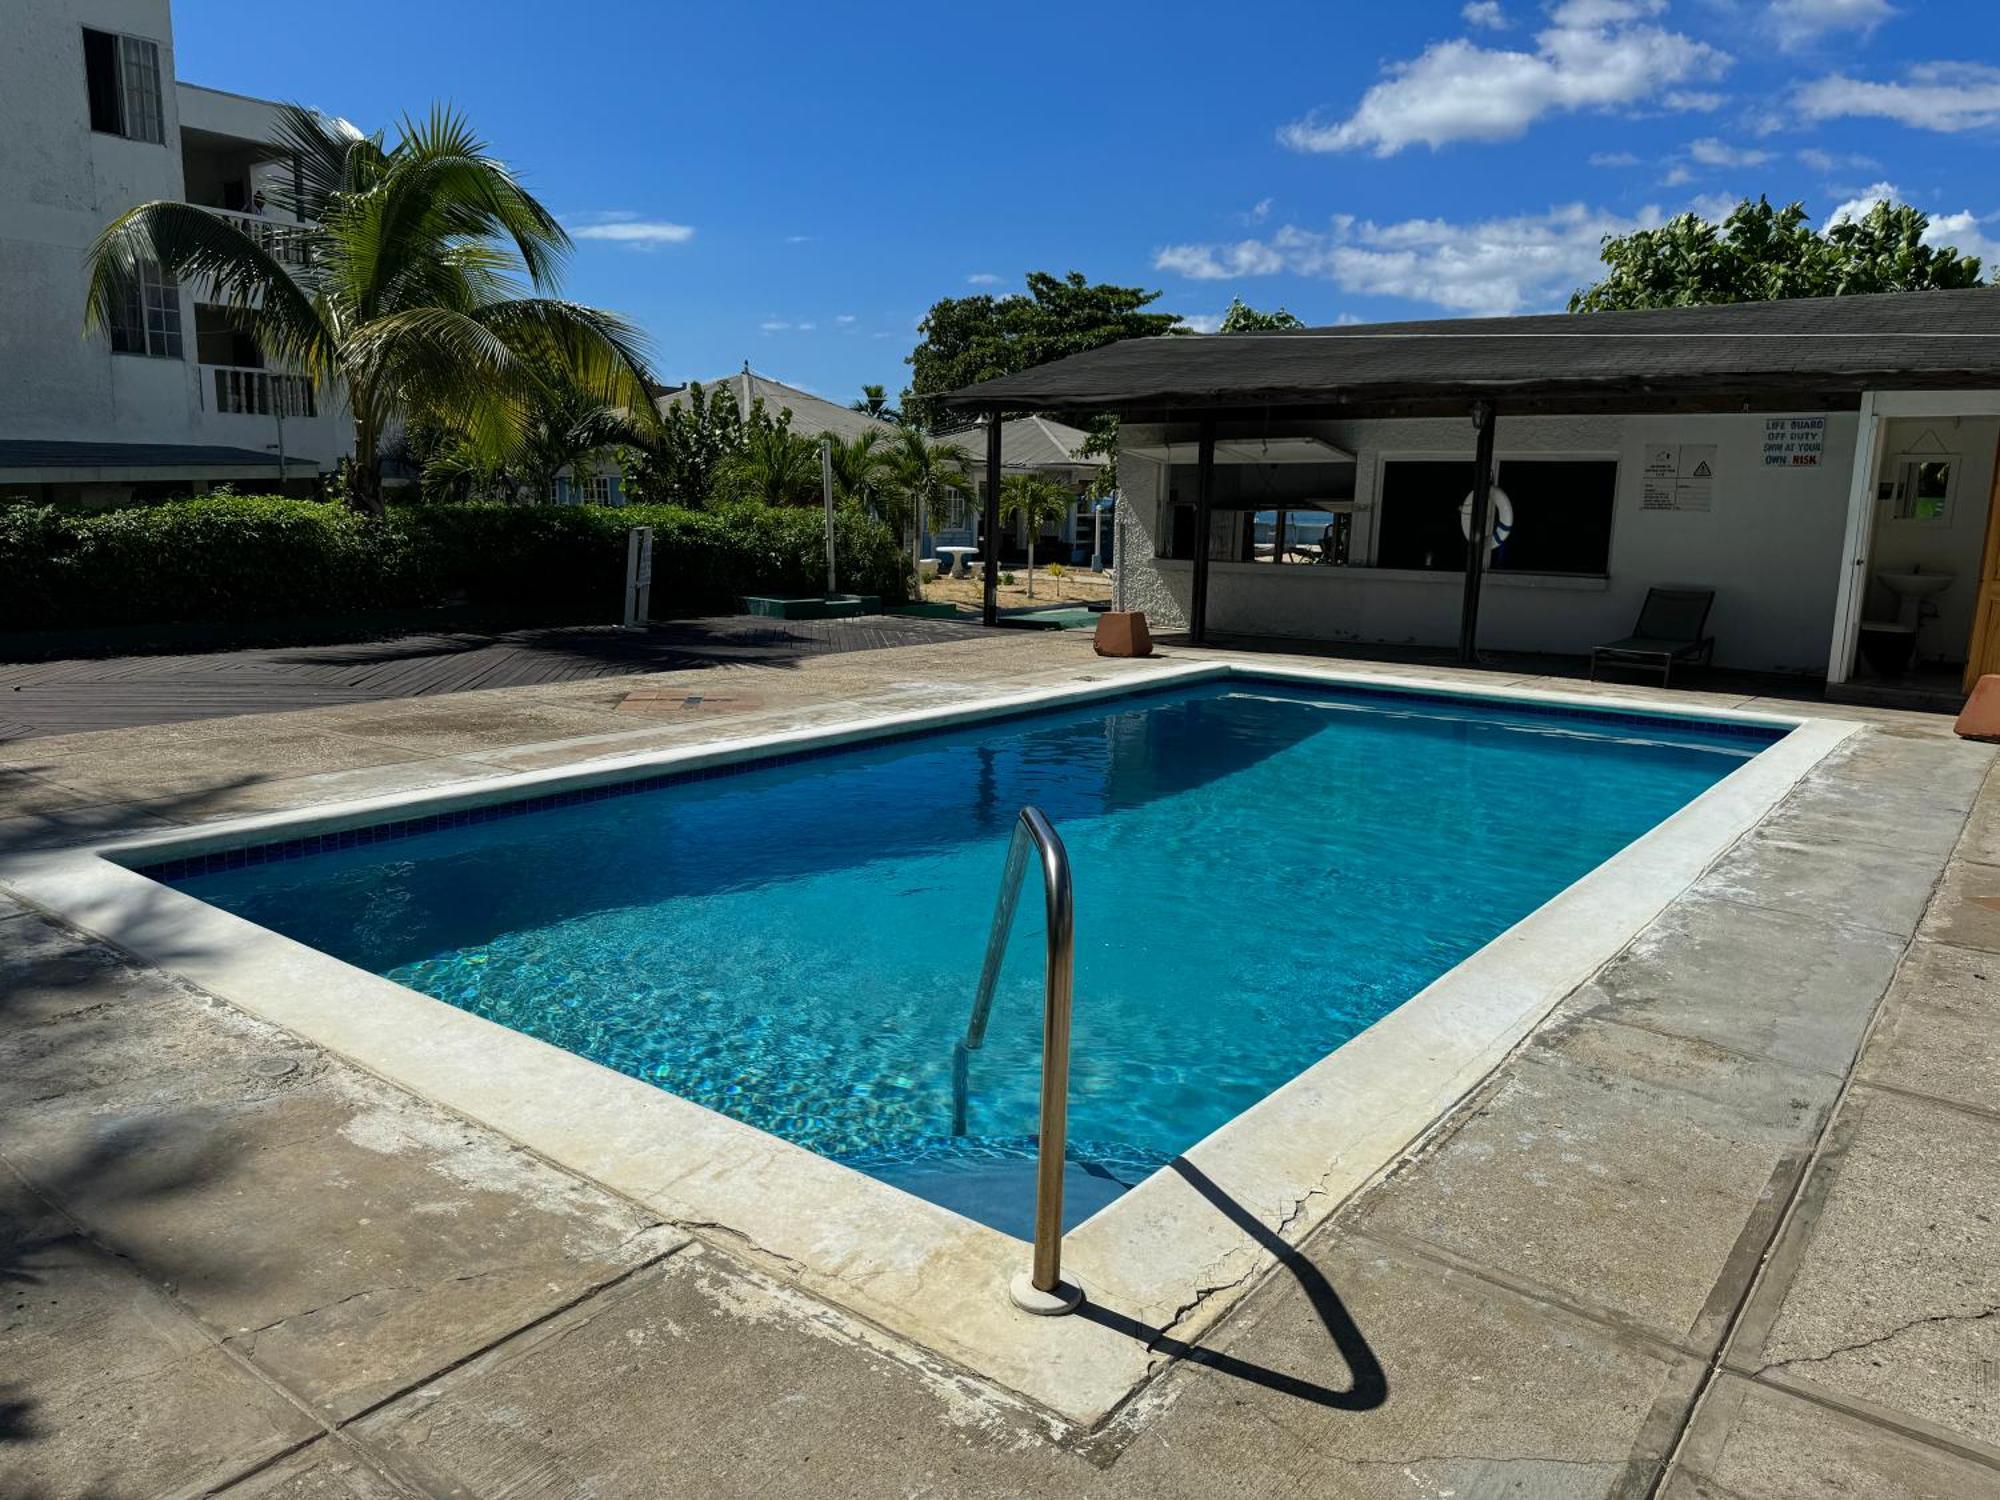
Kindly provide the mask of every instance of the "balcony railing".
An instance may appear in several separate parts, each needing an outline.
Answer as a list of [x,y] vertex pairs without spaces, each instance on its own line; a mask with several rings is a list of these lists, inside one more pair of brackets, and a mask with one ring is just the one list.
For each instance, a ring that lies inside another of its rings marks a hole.
[[227,210],[210,208],[210,212],[239,230],[279,262],[289,267],[304,267],[310,263],[310,226]]
[[317,415],[313,383],[308,377],[249,367],[203,365],[203,369],[212,394],[215,410],[221,413],[309,418]]

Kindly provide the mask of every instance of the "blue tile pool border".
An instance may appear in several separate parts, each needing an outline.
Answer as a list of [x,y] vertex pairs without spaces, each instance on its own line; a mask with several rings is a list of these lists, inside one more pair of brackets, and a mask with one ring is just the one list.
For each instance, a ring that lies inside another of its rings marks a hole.
[[[970,719],[894,728],[878,734],[762,754],[755,750],[708,766],[678,768],[595,785],[383,822],[375,825],[271,841],[131,866],[135,874],[166,883],[413,838],[431,833],[658,790],[675,784],[731,777],[838,755],[854,749],[961,732],[979,725],[1070,711],[1089,705],[1058,700],[1015,705]],[[1790,725],[1715,719],[1669,711],[1623,710],[1526,700],[1488,693],[1468,693],[1346,682],[1318,682],[1285,675],[1247,671],[1214,678],[1170,679],[1093,701],[1108,706],[1203,687],[1268,687],[1320,693],[1325,696],[1473,709],[1486,708],[1533,716],[1652,728],[1668,725],[1698,730],[1716,737],[1771,745],[1788,733]]]

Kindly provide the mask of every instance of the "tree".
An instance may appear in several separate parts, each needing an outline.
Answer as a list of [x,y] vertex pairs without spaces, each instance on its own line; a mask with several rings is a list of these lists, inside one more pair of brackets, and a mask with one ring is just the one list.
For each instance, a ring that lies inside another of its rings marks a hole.
[[790,409],[783,410],[775,420],[768,415],[761,398],[753,402],[738,450],[723,460],[716,477],[717,489],[727,498],[746,499],[774,505],[810,504],[820,499],[822,478],[818,443],[792,431]]
[[864,383],[861,398],[850,403],[850,409],[863,413],[875,419],[895,424],[901,423],[902,413],[889,406],[885,385]]
[[1968,287],[1979,285],[1980,260],[1924,243],[1929,219],[1914,207],[1879,201],[1864,214],[1815,231],[1803,206],[1795,202],[1779,210],[1762,196],[1754,202],[1744,200],[1718,224],[1688,212],[1657,228],[1606,238],[1600,254],[1610,274],[1571,296],[1569,310],[1576,312]]
[[1171,334],[1182,320],[1175,314],[1147,310],[1162,294],[1140,288],[1091,283],[1075,271],[1062,278],[1043,272],[1028,272],[1025,293],[948,298],[935,303],[919,326],[920,342],[908,358],[913,378],[903,403],[905,414],[931,429],[941,414],[933,398],[939,394],[1126,339]]
[[657,425],[657,413],[650,418],[608,405],[576,381],[566,367],[556,366],[543,373],[526,421],[516,440],[506,448],[500,462],[534,503],[547,500],[556,478],[566,469],[579,484],[606,454],[618,449],[634,449],[650,440]]
[[675,400],[666,403],[652,437],[636,446],[627,474],[628,488],[643,501],[699,508],[715,497],[718,481],[727,463],[743,449],[745,424],[733,392],[726,383],[707,391],[695,381]]
[[1076,496],[1060,483],[1043,475],[1032,473],[1018,473],[1004,477],[1001,488],[1000,514],[1003,519],[1022,518],[1026,527],[1028,563],[1027,597],[1034,598],[1035,545],[1038,535],[1045,526],[1060,522],[1075,504]]
[[1267,332],[1304,328],[1306,324],[1283,307],[1267,313],[1250,307],[1237,298],[1233,298],[1222,320],[1217,331],[1224,334]]
[[893,492],[902,496],[907,506],[913,566],[920,562],[921,540],[927,514],[935,513],[951,496],[971,494],[972,484],[966,473],[962,451],[949,444],[934,442],[914,426],[899,429],[889,455]]
[[140,295],[145,269],[197,284],[258,342],[267,359],[321,382],[343,384],[356,429],[350,500],[369,514],[382,510],[380,463],[384,431],[398,417],[436,422],[490,453],[518,439],[533,410],[542,370],[558,365],[605,406],[636,410],[648,399],[638,332],[616,315],[555,297],[570,240],[552,214],[521,186],[456,113],[437,107],[423,121],[404,120],[395,146],[299,107],[286,106],[273,147],[295,160],[299,194],[281,193],[279,205],[306,220],[268,249],[215,212],[179,201],[145,202],[114,219],[88,251],[87,328],[108,328]]

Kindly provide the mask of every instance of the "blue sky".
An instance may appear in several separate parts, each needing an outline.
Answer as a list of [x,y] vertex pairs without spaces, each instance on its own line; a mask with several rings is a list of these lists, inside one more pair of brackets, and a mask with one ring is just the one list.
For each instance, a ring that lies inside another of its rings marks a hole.
[[2000,262],[2000,35],[1987,0],[1597,0],[1199,5],[1162,0],[872,10],[819,3],[425,3],[348,0],[320,34],[276,21],[267,0],[184,0],[176,9],[177,72],[184,80],[318,105],[372,129],[441,99],[457,104],[579,237],[569,293],[631,315],[648,330],[663,378],[710,378],[749,360],[756,369],[842,399],[870,380],[901,389],[916,322],[938,297],[1014,289],[1036,267],[1163,289],[1162,306],[1202,327],[1238,296],[1319,322],[1548,309],[1589,278],[1599,236],[1756,193],[1803,200],[1818,217],[1890,190],[1938,219],[1941,237]]

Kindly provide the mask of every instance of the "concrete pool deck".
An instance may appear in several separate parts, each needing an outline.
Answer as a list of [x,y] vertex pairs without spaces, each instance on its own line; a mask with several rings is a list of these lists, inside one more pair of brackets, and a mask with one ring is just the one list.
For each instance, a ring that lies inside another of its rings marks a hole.
[[[810,1296],[715,1225],[669,1223],[30,911],[0,917],[0,1154],[11,1168],[0,1251],[0,1493],[482,1494],[497,1493],[1032,1493],[1647,1494],[2000,1493],[2000,1242],[1988,1215],[2000,1133],[2000,1025],[1985,964],[1999,961],[2000,797],[1981,798],[1993,753],[1950,740],[1944,720],[1834,708],[1870,724],[1580,990],[1402,1168],[1339,1212],[1180,1361],[1171,1330],[1122,1330],[1154,1347],[1164,1371],[1110,1421],[1086,1433]],[[0,846],[23,848],[327,802],[1127,670],[1073,636],[1009,634],[756,669],[724,669],[0,745]],[[1750,708],[1745,698],[1604,687],[1605,697]],[[1392,671],[1504,688],[1504,675]]]

